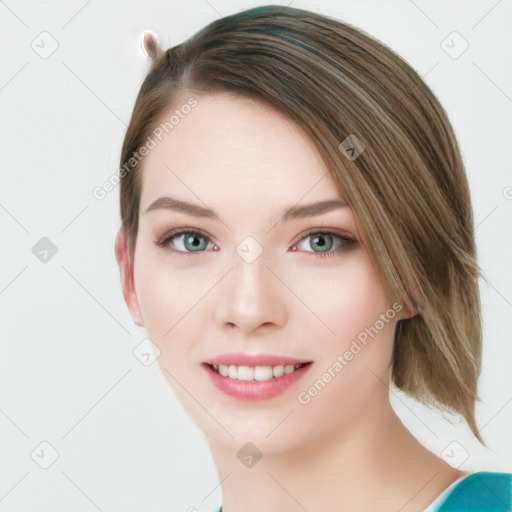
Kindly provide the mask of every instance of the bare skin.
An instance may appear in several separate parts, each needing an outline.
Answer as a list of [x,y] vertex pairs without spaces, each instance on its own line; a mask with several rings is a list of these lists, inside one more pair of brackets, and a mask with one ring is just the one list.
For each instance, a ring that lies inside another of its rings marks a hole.
[[[421,445],[402,424],[389,403],[389,371],[396,323],[417,313],[411,304],[392,305],[358,234],[357,221],[348,205],[311,217],[283,221],[283,214],[290,206],[342,198],[315,146],[300,129],[277,113],[253,101],[219,94],[199,97],[197,106],[145,157],[137,242],[133,266],[129,265],[125,232],[119,231],[115,248],[125,299],[135,324],[143,326],[160,350],[159,366],[184,408],[207,437],[222,486],[223,512],[298,511],[340,511],[421,512],[449,485],[462,475]],[[248,403],[226,395],[212,385],[202,363],[219,354],[239,351],[251,354],[270,353],[314,362],[306,376],[275,398]],[[297,399],[342,355],[348,352],[354,340],[385,313],[391,315],[378,331],[319,392],[306,403]],[[164,195],[213,209],[221,219],[201,218],[164,208],[146,209]],[[164,246],[156,245],[172,227],[206,232],[204,250],[193,253],[182,234],[168,240]],[[236,247],[249,235],[263,248],[260,256],[249,264],[236,253]],[[334,232],[329,257],[320,257],[308,234]],[[235,454],[249,441],[257,447],[263,458],[248,469]]]

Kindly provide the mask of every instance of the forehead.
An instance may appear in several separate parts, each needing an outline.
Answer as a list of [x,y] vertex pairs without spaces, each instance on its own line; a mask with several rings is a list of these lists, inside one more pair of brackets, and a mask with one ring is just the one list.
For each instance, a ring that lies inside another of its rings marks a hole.
[[[294,204],[302,200],[309,202],[339,197],[336,186],[319,152],[313,142],[298,126],[278,112],[255,100],[233,96],[227,93],[204,96],[194,96],[198,104],[187,113],[173,119],[180,119],[159,142],[155,139],[156,145],[143,160],[141,211],[158,197],[166,194],[197,202],[199,198],[217,211],[223,211],[236,203],[244,204],[248,208],[261,209]],[[160,119],[167,120],[180,105],[175,105]]]

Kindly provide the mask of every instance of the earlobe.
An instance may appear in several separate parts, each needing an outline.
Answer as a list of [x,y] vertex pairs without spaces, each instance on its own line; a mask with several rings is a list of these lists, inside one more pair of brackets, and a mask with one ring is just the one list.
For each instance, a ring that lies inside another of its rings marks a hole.
[[403,320],[412,318],[419,314],[419,304],[420,298],[417,294],[415,295],[408,294],[410,295],[407,298],[402,304],[402,309],[398,317]]
[[115,246],[115,254],[119,269],[123,296],[131,316],[134,322],[137,326],[144,327],[144,322],[141,313],[136,294],[134,283],[134,277],[133,258],[130,258],[128,246],[128,234],[125,230],[121,228],[116,235]]
[[419,314],[419,312],[417,307],[413,302],[409,302],[405,304],[400,315],[400,319],[409,319],[414,317]]
[[407,284],[409,290],[406,295],[405,300],[401,303],[402,307],[399,317],[404,320],[413,318],[419,314],[421,309],[424,302],[423,296],[420,285],[419,285],[417,280],[411,280]]

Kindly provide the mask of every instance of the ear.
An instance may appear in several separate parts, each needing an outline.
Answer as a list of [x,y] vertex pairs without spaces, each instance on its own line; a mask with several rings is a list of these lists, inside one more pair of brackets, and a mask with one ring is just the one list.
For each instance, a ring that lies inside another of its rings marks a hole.
[[399,320],[403,320],[412,318],[418,315],[424,306],[424,296],[417,278],[410,277],[407,281],[406,285],[407,287],[406,298],[401,303],[403,308],[397,316]]
[[413,318],[415,316],[419,313],[418,307],[417,307],[415,302],[411,300],[407,300],[403,305],[403,308],[399,314],[398,317],[400,320]]
[[421,294],[419,290],[419,286],[415,286],[407,295],[407,297],[402,303],[402,309],[397,317],[401,320],[404,319],[409,319],[414,317],[419,314],[419,312],[422,307],[423,303],[423,299]]
[[126,230],[122,228],[117,233],[115,244],[115,255],[119,267],[123,296],[131,316],[134,322],[137,326],[143,327],[144,323],[136,295],[134,283],[133,260],[130,256],[128,248],[128,234]]

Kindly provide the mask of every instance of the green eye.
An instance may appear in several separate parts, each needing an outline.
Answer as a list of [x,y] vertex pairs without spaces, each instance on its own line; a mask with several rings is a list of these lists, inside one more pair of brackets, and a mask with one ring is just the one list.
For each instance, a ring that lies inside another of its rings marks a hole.
[[165,235],[162,240],[155,243],[162,247],[166,247],[171,244],[173,245],[172,250],[178,252],[187,253],[202,252],[208,247],[208,243],[211,242],[207,236],[195,231],[182,231],[178,232],[172,232]]
[[200,235],[198,236],[192,233],[193,234],[181,234],[184,236],[183,243],[184,247],[192,252],[195,252],[203,250],[207,247],[208,243],[203,243],[206,239]]
[[[310,231],[294,246],[293,251],[296,251],[295,247],[300,247],[302,252],[308,252],[321,257],[330,257],[335,256],[355,245],[356,241],[348,236],[332,232]],[[205,252],[208,248],[210,243],[213,250],[218,250],[218,248],[210,239],[206,234],[200,231],[187,231],[182,229],[180,230],[174,230],[164,235],[160,241],[154,241],[158,246],[169,249],[175,252],[187,254]],[[308,247],[301,247],[305,243]]]
[[[346,235],[338,234],[333,232],[311,231],[295,245],[302,251],[312,253],[316,256],[323,258],[326,258],[336,256],[355,245],[356,241]],[[309,245],[312,250],[307,249]],[[307,247],[300,247],[304,245]]]
[[334,244],[332,235],[328,234],[323,234],[319,233],[314,235],[308,235],[311,241],[310,243],[312,248],[317,245],[319,252],[328,252],[332,248]]

